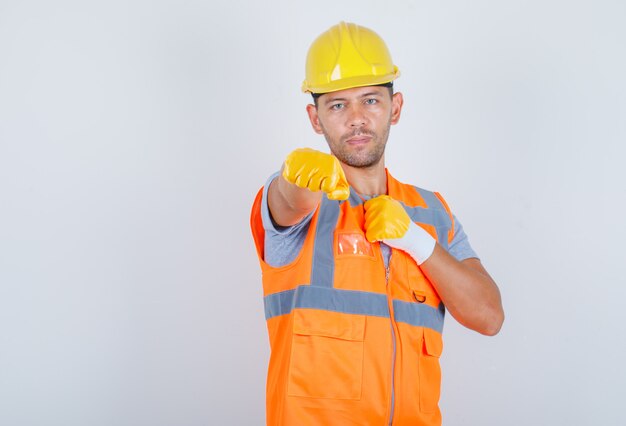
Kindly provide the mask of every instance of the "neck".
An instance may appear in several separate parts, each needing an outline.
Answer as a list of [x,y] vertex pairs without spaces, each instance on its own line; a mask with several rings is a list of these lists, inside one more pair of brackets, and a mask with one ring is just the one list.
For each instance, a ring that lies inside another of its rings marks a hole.
[[384,164],[384,156],[378,163],[367,168],[357,168],[342,163],[342,166],[350,186],[356,190],[356,192],[362,195],[382,195],[387,193],[387,177]]

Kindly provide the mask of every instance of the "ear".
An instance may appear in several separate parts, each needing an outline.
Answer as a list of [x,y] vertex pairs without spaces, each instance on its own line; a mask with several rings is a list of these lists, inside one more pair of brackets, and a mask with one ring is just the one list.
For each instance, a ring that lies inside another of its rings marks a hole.
[[306,108],[309,118],[310,121],[314,131],[319,134],[323,134],[323,130],[320,124],[318,112],[316,106],[312,104],[308,104]]
[[403,104],[403,96],[401,92],[395,92],[392,97],[392,106],[391,119],[390,123],[393,125],[397,124],[400,118],[402,108]]

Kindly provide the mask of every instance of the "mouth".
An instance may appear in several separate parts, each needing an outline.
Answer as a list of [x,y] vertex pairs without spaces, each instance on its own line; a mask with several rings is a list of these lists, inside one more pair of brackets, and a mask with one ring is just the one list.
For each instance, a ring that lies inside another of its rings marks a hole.
[[354,136],[346,140],[347,144],[355,146],[367,144],[372,138],[371,136],[367,135],[357,135],[359,136]]

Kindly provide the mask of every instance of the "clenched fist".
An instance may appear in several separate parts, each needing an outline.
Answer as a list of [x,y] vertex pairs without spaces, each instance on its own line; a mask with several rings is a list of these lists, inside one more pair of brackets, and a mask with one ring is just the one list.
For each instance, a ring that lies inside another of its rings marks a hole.
[[367,239],[371,242],[381,241],[388,238],[400,238],[404,236],[408,230],[411,220],[410,218],[400,203],[387,195],[383,195],[366,201],[364,206],[365,210],[365,226]]
[[301,148],[295,150],[289,154],[285,160],[282,175],[285,180],[299,187],[308,189],[312,191],[322,191],[327,193],[329,199],[338,200],[344,200],[348,198],[350,193],[349,186],[341,165],[335,156],[308,148]]
[[389,196],[384,195],[368,200],[364,205],[366,238],[371,242],[381,241],[392,247],[406,252],[420,265],[429,258],[435,249],[436,241],[429,233],[413,222],[401,204]]

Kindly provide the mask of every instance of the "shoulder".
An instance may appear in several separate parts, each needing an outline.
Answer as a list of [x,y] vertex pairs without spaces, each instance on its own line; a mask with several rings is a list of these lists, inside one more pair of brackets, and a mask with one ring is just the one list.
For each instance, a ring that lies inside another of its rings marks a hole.
[[253,232],[261,258],[269,265],[274,267],[278,267],[286,265],[290,263],[296,258],[302,247],[306,238],[314,213],[312,212],[296,225],[286,227],[278,226],[272,218],[267,199],[268,188],[272,181],[277,177],[279,172],[276,172],[269,177],[265,185],[258,193],[253,205],[252,214]]
[[393,197],[399,199],[412,207],[418,207],[443,211],[452,220],[453,216],[449,207],[443,196],[439,192],[426,189],[416,185],[401,182],[393,177],[388,172],[388,192]]

